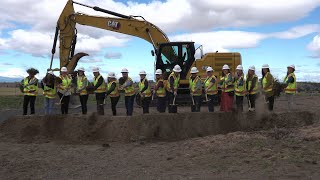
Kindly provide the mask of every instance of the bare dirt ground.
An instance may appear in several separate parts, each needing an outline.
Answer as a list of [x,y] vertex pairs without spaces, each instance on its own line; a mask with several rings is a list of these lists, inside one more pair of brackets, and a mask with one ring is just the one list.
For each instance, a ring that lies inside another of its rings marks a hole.
[[[57,120],[52,117],[12,117],[0,124],[0,179],[318,179],[320,175],[320,143],[319,96],[297,96],[295,112],[287,113],[285,97],[282,97],[275,102],[275,114],[266,114],[262,111],[263,104],[259,104],[255,115],[244,113],[241,117],[231,114],[213,113],[211,119],[204,106],[201,113],[189,113],[190,107],[179,107],[179,115],[159,115],[152,107],[150,116],[140,116],[142,109],[135,108],[135,115],[132,119],[124,117],[124,108],[119,108],[120,117],[110,117],[110,108],[106,109],[107,115],[99,117],[90,114],[86,116],[75,114]],[[134,132],[129,128],[135,128]]]

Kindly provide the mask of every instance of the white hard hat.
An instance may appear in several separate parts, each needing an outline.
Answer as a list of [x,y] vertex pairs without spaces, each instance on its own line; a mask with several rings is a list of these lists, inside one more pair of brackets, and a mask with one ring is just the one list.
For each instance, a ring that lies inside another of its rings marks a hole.
[[180,66],[179,65],[175,65],[173,69],[174,72],[181,72],[182,71]]
[[155,73],[157,75],[161,75],[162,74],[162,70],[161,69],[157,69]]
[[230,70],[230,68],[226,63],[224,66],[223,64],[222,70]]
[[81,71],[85,72],[85,71],[84,67],[80,67],[76,70]]
[[208,66],[210,67],[207,67],[206,72],[214,71],[212,67]]
[[61,72],[68,72],[67,68],[66,67],[62,67],[61,70]]
[[262,67],[262,69],[269,68],[269,65],[267,64],[263,64]]
[[114,72],[109,72],[108,75],[109,78],[115,78],[116,77]]
[[95,73],[95,72],[99,72],[99,67],[95,67],[91,69],[93,70],[92,71]]
[[46,73],[53,75],[54,75],[53,71],[51,70],[50,70]]
[[293,64],[288,66],[286,66],[294,69],[295,69],[295,65]]
[[142,69],[139,73],[139,75],[146,75],[146,72],[143,70]]
[[251,70],[255,71],[255,66],[253,65],[249,67],[249,70]]
[[192,75],[194,73],[198,73],[199,72],[197,68],[196,67],[192,67],[191,70]]
[[243,66],[242,65],[238,65],[236,68],[236,70],[243,70]]
[[123,68],[121,71],[121,73],[129,73],[127,68]]

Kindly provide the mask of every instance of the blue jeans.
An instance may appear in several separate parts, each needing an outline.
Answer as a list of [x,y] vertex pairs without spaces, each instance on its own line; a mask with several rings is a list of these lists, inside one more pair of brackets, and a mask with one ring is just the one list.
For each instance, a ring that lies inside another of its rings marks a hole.
[[56,99],[52,98],[49,98],[45,97],[44,99],[45,103],[44,101],[45,111],[45,115],[47,115],[52,114],[54,106],[54,100]]
[[126,111],[127,116],[132,116],[133,112],[133,107],[135,96],[136,95],[131,95],[133,96],[125,96],[125,105],[127,112]]

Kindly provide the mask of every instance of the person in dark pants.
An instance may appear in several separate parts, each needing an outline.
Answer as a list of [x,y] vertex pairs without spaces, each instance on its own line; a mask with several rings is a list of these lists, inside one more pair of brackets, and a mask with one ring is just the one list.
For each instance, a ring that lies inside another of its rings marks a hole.
[[217,100],[217,95],[218,91],[217,84],[217,80],[215,76],[213,75],[213,71],[214,71],[212,67],[207,67],[206,71],[207,73],[207,77],[204,82],[204,86],[206,95],[207,97],[205,98],[209,101],[207,103],[208,107],[208,111],[210,112],[214,112],[214,104]]
[[94,79],[93,78],[94,92],[96,97],[97,107],[97,111],[98,115],[104,115],[104,107],[105,101],[106,87],[104,79],[100,73],[99,74],[99,69],[100,68],[96,67],[92,69],[94,70],[93,71]]
[[235,82],[235,93],[236,97],[237,113],[242,113],[243,111],[243,99],[246,94],[244,74],[243,73],[243,69],[242,65],[238,65],[236,69]]
[[256,95],[258,92],[258,77],[255,73],[255,66],[250,66],[248,72],[247,76],[246,77],[246,85],[248,101],[248,111],[255,111],[255,105]]
[[31,68],[27,70],[27,72],[29,75],[28,77],[24,78],[21,82],[21,88],[24,94],[23,109],[23,115],[27,115],[28,107],[29,103],[30,105],[31,114],[35,114],[35,103],[36,97],[38,93],[38,79],[34,76],[40,72],[37,69]]
[[191,75],[189,79],[189,84],[190,94],[192,99],[191,112],[200,112],[201,105],[202,101],[202,85],[200,77],[196,74],[199,72],[197,68],[196,67],[192,67],[191,70]]
[[68,75],[68,71],[66,67],[62,67],[61,70],[61,74],[59,77],[60,79],[58,85],[57,83],[58,95],[60,99],[61,105],[61,113],[64,114],[68,114],[68,110],[70,99],[71,94],[70,90],[72,86],[72,80],[71,76]]
[[109,72],[108,75],[108,83],[107,88],[106,97],[109,95],[111,102],[111,107],[113,115],[114,116],[118,115],[117,114],[116,107],[118,102],[120,98],[120,95],[118,89],[119,88],[118,83],[116,80],[116,77],[114,72]]
[[162,71],[161,69],[157,69],[155,74],[156,76],[156,83],[154,87],[154,92],[157,97],[157,108],[158,112],[163,113],[165,112],[166,108],[166,92],[162,75]]
[[83,67],[79,67],[81,68],[78,68],[77,85],[77,93],[79,93],[79,96],[82,109],[82,114],[87,114],[87,107],[88,93],[86,89],[89,83],[87,79],[87,78],[84,73],[85,71]]
[[145,114],[149,113],[149,107],[151,99],[151,93],[149,83],[146,77],[146,72],[143,70],[139,72],[140,77],[140,81],[138,85],[139,87],[139,93],[141,97],[142,100],[143,114]]
[[125,92],[125,102],[126,112],[127,116],[132,116],[133,112],[133,107],[135,96],[135,90],[134,88],[132,79],[129,77],[128,76],[128,69],[124,68],[121,70],[123,81],[124,79],[124,84],[120,86],[119,87],[120,90],[124,90]]
[[264,64],[262,67],[262,87],[265,97],[265,103],[269,104],[268,105],[268,109],[271,113],[273,111],[274,103],[274,93],[273,91],[274,79],[271,73],[270,74],[270,69],[268,64]]
[[167,88],[168,104],[168,112],[171,113],[177,113],[177,106],[172,104],[176,104],[174,101],[174,100],[177,95],[178,87],[179,87],[180,77],[180,73],[182,70],[180,66],[179,65],[175,65],[172,72],[171,73],[168,78],[169,83],[168,84]]

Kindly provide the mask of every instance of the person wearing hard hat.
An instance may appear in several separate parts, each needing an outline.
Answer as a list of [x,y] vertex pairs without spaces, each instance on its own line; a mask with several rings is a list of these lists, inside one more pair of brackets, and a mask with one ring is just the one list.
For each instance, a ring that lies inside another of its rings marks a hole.
[[97,107],[97,111],[98,115],[104,115],[104,108],[105,100],[106,86],[105,81],[103,77],[100,73],[99,71],[100,71],[98,67],[95,67],[91,70],[93,71],[94,79],[93,78],[94,92],[96,97]]
[[24,78],[21,82],[21,86],[23,90],[22,90],[24,95],[23,106],[23,115],[27,115],[28,107],[28,106],[30,102],[30,106],[31,114],[35,114],[35,101],[38,94],[38,79],[34,76],[40,72],[37,69],[31,68],[27,70],[28,76]]
[[201,78],[196,74],[199,72],[197,68],[196,67],[192,67],[190,72],[191,74],[190,78],[189,79],[189,86],[190,94],[192,99],[191,112],[200,112],[201,105],[202,101],[202,87]]
[[204,82],[205,93],[206,93],[207,98],[208,102],[207,103],[208,107],[208,111],[210,112],[214,112],[214,103],[217,102],[217,95],[218,91],[217,84],[217,80],[215,76],[213,74],[213,68],[209,66],[206,70],[207,76]]
[[268,109],[269,111],[273,111],[274,101],[274,90],[273,92],[274,79],[271,73],[270,74],[270,69],[268,64],[264,64],[263,66],[262,64],[262,89],[265,96],[265,103],[268,103]]
[[244,76],[243,69],[242,65],[238,65],[236,68],[235,82],[234,87],[235,85],[235,92],[236,98],[237,112],[239,113],[243,112],[243,97],[245,96],[246,92],[245,85],[245,81]]
[[180,74],[182,70],[180,66],[179,65],[175,65],[172,72],[171,73],[168,78],[167,94],[168,96],[168,112],[171,113],[177,113],[177,107],[178,106],[172,105],[176,103],[174,101],[177,94],[177,93],[179,85],[180,78]]
[[108,75],[108,83],[107,88],[106,97],[109,96],[111,101],[111,107],[113,115],[114,116],[118,115],[117,114],[117,112],[116,107],[119,100],[120,99],[120,95],[118,89],[119,89],[119,85],[118,83],[114,72],[109,72]]
[[220,84],[222,92],[221,95],[220,111],[225,112],[230,112],[232,111],[234,92],[234,79],[231,73],[230,72],[230,68],[226,63],[222,68],[222,76],[220,80]]
[[295,66],[292,64],[287,67],[287,74],[284,80],[284,82],[286,85],[285,89],[284,89],[288,102],[288,110],[291,111],[293,107],[294,103],[294,95],[296,94],[297,88],[296,77],[294,73],[295,69]]
[[157,69],[155,73],[156,77],[156,83],[154,87],[154,92],[157,97],[157,108],[158,112],[163,113],[165,112],[166,108],[166,91],[161,69]]
[[141,97],[142,100],[143,114],[149,113],[149,107],[151,99],[151,93],[149,83],[146,77],[146,72],[143,70],[139,72],[140,78],[140,82],[138,84],[139,89],[139,93]]
[[56,95],[55,77],[53,71],[49,70],[46,75],[42,80],[42,82],[41,84],[43,89],[44,103],[45,115],[49,115],[52,114],[54,106],[54,103]]
[[248,105],[248,111],[255,111],[255,105],[256,95],[258,92],[258,77],[255,73],[255,66],[250,66],[248,72],[248,74],[246,76],[246,87],[247,91]]
[[133,85],[133,81],[128,75],[129,72],[127,68],[123,68],[121,71],[122,75],[122,78],[124,82],[119,88],[120,90],[124,90],[125,92],[125,102],[126,112],[127,116],[132,116],[133,112],[133,107],[135,96],[135,90]]
[[62,67],[60,71],[61,73],[59,77],[59,82],[57,85],[58,93],[59,99],[60,97],[61,107],[61,113],[64,114],[68,114],[68,111],[70,99],[71,94],[72,82],[72,77],[68,74],[68,70],[66,67]]
[[79,93],[79,96],[82,109],[82,114],[87,114],[87,102],[89,94],[88,93],[86,89],[89,84],[89,82],[87,78],[84,73],[85,71],[86,70],[82,67],[81,67],[76,70],[78,71],[77,78],[77,85],[76,92]]

